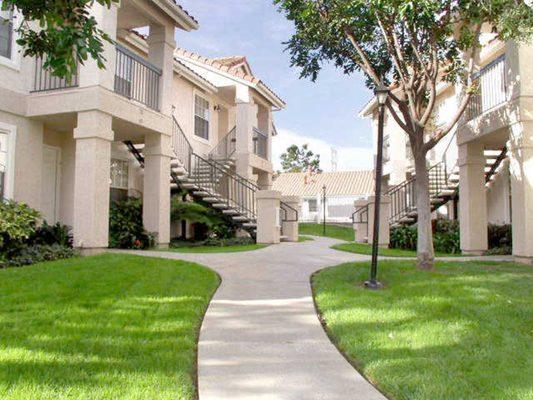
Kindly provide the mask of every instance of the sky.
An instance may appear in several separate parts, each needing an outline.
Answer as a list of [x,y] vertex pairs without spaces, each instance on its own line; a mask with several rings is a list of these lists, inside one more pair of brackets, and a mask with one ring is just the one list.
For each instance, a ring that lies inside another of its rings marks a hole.
[[289,39],[293,31],[292,23],[277,11],[271,0],[178,0],[181,5],[199,21],[199,30],[190,32],[179,31],[176,36],[177,45],[208,57],[218,57],[234,55],[246,55],[254,74],[261,79],[287,103],[286,109],[275,113],[274,118],[279,135],[274,138],[272,159],[276,170],[280,168],[279,157],[290,144],[309,144],[310,149],[321,156],[321,168],[328,172],[331,168],[331,147],[337,148],[338,157],[337,168],[343,170],[372,169],[372,139],[369,119],[360,119],[357,115],[372,95],[365,86],[363,76],[359,74],[347,76],[333,66],[325,65],[315,83],[307,78],[299,79],[299,68],[290,66],[290,55],[285,52],[283,42]]

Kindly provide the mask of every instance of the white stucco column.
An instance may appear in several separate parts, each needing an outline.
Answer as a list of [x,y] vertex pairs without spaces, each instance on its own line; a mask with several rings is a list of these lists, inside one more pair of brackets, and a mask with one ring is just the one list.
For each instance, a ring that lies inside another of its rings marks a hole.
[[270,190],[261,190],[256,192],[257,210],[257,243],[268,244],[275,244],[280,243],[280,204],[281,192]]
[[[369,217],[368,212],[361,210],[355,216],[356,218],[354,222],[353,226],[355,233],[355,241],[358,243],[367,243],[369,238],[368,219]],[[360,200],[356,200],[354,203],[355,210],[358,210],[368,205],[369,201],[366,199],[362,199]]]
[[481,254],[488,249],[487,214],[487,210],[485,180],[484,168],[485,164],[485,159],[483,153],[483,145],[478,141],[474,141],[463,144],[459,146],[459,170],[460,180],[459,185],[460,205],[459,209],[460,221],[460,242],[462,252],[469,254]]
[[265,171],[261,171],[258,173],[258,177],[257,184],[261,190],[270,190],[272,187],[273,182],[272,175],[271,173]]
[[533,263],[533,120],[528,122],[516,123],[510,127],[510,139],[508,144],[510,164],[510,178],[511,182],[512,214],[513,254],[518,261]]
[[[79,66],[79,87],[85,87],[99,85],[113,91],[114,87],[116,52],[115,46],[107,41],[103,41],[104,48],[102,55],[105,59],[105,69],[100,69],[95,61],[92,57],[88,57],[84,64]],[[90,7],[90,14],[95,17],[98,23],[98,28],[102,30],[109,35],[111,39],[115,41],[117,37],[117,26],[118,4],[113,2],[109,8],[96,2]]]
[[89,249],[103,248],[108,247],[109,205],[110,199],[110,171],[111,143],[114,137],[112,129],[112,117],[100,111],[89,111],[78,114],[77,126],[74,130],[75,150],[74,196],[73,225],[74,247]]
[[176,44],[174,37],[175,28],[172,24],[164,25],[151,24],[150,29],[150,34],[147,41],[148,45],[149,61],[162,70],[162,74],[159,87],[160,93],[159,104],[161,112],[166,115],[170,115],[172,111],[173,65],[174,63],[173,54]]
[[170,241],[170,171],[171,149],[171,137],[164,135],[153,134],[145,136],[145,145],[144,154],[145,158],[143,194],[143,222],[146,230],[157,234],[157,242],[160,247],[167,247]]
[[[287,211],[287,218],[291,221],[282,221],[282,231],[286,241],[291,242],[299,242],[299,221],[301,198],[298,196],[282,196],[280,200],[290,207]],[[284,215],[283,211],[281,215]]]
[[[248,179],[252,179],[252,170],[250,166],[250,157],[253,152],[252,134],[257,112],[257,106],[251,102],[251,99],[244,103],[239,97],[236,106],[236,172],[240,175]],[[240,95],[246,97],[242,94]]]

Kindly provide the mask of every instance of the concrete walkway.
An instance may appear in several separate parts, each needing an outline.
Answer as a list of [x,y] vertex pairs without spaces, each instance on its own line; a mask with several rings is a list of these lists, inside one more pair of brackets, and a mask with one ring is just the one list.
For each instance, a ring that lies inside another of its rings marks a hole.
[[[200,400],[279,400],[334,400],[385,400],[384,396],[371,385],[347,362],[330,341],[319,322],[315,311],[310,284],[310,275],[322,268],[352,261],[369,261],[369,256],[353,254],[329,249],[332,245],[340,242],[332,239],[315,237],[313,241],[298,243],[285,243],[250,252],[209,254],[187,254],[153,251],[131,252],[135,254],[193,261],[207,266],[218,272],[222,278],[222,283],[208,309],[201,329],[199,345],[199,388]],[[452,257],[450,261],[492,260],[508,260],[508,257]]]
[[347,400],[382,400],[386,399],[349,364],[330,341],[320,323],[315,311],[310,284],[310,275],[323,267],[338,265],[344,262],[369,260],[368,256],[340,252],[328,248],[339,241],[316,237],[314,241],[299,243],[285,243],[250,252],[211,254],[182,254],[166,252],[144,252],[136,254],[194,261],[212,268],[222,276],[222,283],[208,309],[201,329],[199,345],[199,390],[200,400],[260,400],[264,399],[303,400],[324,399]]

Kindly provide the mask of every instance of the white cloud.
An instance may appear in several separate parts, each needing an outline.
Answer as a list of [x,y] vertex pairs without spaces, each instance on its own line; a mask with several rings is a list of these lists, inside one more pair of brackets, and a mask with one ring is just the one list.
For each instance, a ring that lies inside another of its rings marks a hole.
[[290,145],[295,144],[299,145],[308,144],[310,150],[320,155],[321,167],[324,171],[332,171],[332,147],[336,148],[338,154],[337,171],[364,170],[368,170],[373,168],[373,152],[371,148],[357,147],[343,147],[333,146],[324,140],[305,136],[295,132],[282,128],[278,128],[278,136],[273,138],[272,151],[272,159],[275,171],[281,169],[280,157]]

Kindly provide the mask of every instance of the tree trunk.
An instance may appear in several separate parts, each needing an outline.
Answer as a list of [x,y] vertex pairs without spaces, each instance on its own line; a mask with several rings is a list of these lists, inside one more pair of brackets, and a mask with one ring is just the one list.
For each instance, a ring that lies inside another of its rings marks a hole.
[[429,186],[429,176],[426,164],[426,153],[421,154],[415,154],[415,166],[416,178],[415,182],[416,204],[418,216],[417,229],[417,266],[421,269],[432,269],[434,265],[434,253],[431,218],[431,208]]

